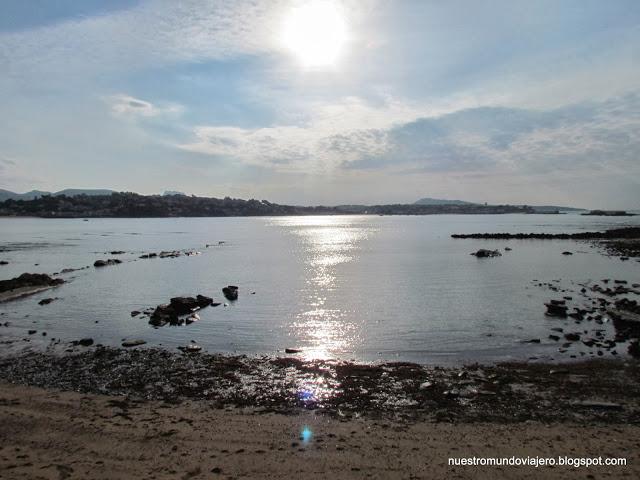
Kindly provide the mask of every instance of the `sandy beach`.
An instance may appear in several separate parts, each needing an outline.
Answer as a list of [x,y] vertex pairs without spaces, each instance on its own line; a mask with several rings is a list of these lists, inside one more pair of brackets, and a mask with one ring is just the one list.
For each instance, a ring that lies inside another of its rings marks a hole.
[[[238,408],[216,409],[202,401],[187,401],[179,405],[153,401],[128,401],[124,398],[1,384],[0,389],[0,479],[115,479],[142,478],[160,479],[249,478],[637,478],[640,472],[640,427],[629,425],[592,426],[530,422],[516,424],[401,422],[361,418],[344,421],[323,415],[302,411],[288,415],[258,412]],[[624,457],[628,466],[569,467],[497,466],[448,466],[448,457],[554,457],[559,455],[573,457]]]

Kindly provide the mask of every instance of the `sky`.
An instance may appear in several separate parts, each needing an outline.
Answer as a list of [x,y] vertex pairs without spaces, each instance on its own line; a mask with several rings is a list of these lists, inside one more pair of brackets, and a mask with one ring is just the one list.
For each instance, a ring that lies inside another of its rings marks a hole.
[[507,0],[503,1],[355,0],[81,0],[0,0],[0,187],[15,191],[103,188],[152,194],[170,190],[203,196],[253,198],[294,205],[410,203],[424,196],[494,203],[554,204],[592,208],[640,208],[640,3],[636,0]]

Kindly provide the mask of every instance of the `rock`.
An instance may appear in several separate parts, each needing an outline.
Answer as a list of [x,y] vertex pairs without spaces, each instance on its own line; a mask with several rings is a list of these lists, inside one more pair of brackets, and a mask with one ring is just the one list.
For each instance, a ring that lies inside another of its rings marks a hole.
[[634,358],[640,358],[640,342],[636,341],[634,341],[630,343],[628,347],[628,354]]
[[178,349],[179,349],[185,353],[196,353],[201,351],[202,347],[199,346],[192,343],[185,346],[178,347]]
[[0,265],[7,265],[10,263],[7,261],[2,260],[4,261],[0,261]]
[[166,325],[168,323],[173,324],[177,324],[178,320],[178,315],[177,313],[170,304],[164,304],[156,307],[150,318],[149,323],[154,326],[159,327]]
[[225,297],[229,300],[234,301],[232,300],[237,300],[238,296],[238,287],[236,286],[230,285],[228,286],[223,288],[222,291]]
[[98,260],[94,262],[94,267],[102,267],[119,264],[123,262],[122,261],[117,259],[108,259],[106,260]]
[[170,303],[157,306],[151,315],[149,323],[154,326],[159,327],[169,324],[174,325],[190,324],[199,319],[197,315],[191,315],[190,320],[178,317],[182,315],[189,315],[200,309],[212,304],[213,300],[209,297],[198,295],[195,297],[175,297],[170,299]]
[[0,302],[12,300],[25,296],[34,294],[50,288],[64,283],[63,279],[57,278],[55,279],[45,274],[38,274],[24,273],[18,277],[7,280],[0,281]]
[[560,339],[560,337],[556,335],[551,334],[551,335],[548,336],[548,338],[555,341],[559,341]]
[[477,257],[478,258],[488,258],[501,256],[501,253],[497,250],[480,249],[475,252],[471,253],[471,255],[473,255]]
[[156,253],[147,253],[149,254],[144,254],[139,257],[141,259],[146,259],[155,258],[159,255]]
[[285,353],[290,354],[295,354],[303,352],[301,351],[303,350],[292,348],[285,348]]
[[127,340],[122,343],[123,348],[124,347],[133,347],[145,344],[147,343],[146,341],[139,339],[135,339],[133,340]]
[[84,338],[74,342],[72,342],[76,345],[84,346],[86,347],[91,346],[94,342],[92,338]]
[[182,315],[189,314],[200,308],[198,301],[193,297],[175,297],[170,299],[170,305],[175,311],[178,315]]
[[510,251],[513,249],[509,247],[505,247],[504,250],[506,251]]
[[201,308],[207,307],[213,303],[212,298],[201,295],[197,295],[196,297],[175,297],[170,300],[170,304],[173,308],[179,315],[188,314],[193,312]]
[[181,256],[181,252],[179,251],[161,251],[159,255],[160,258],[175,258]]
[[565,339],[571,342],[580,340],[580,334],[578,333],[566,333],[564,336]]
[[571,406],[581,408],[597,409],[612,410],[622,410],[623,406],[617,403],[600,401],[588,400],[581,401],[574,401],[570,403]]
[[419,387],[420,390],[423,390],[431,388],[433,385],[433,383],[429,381],[427,381],[422,383],[421,383]]
[[0,281],[0,292],[3,292],[24,287],[55,286],[64,283],[64,280],[60,279],[55,279],[45,274],[38,274],[24,273],[18,277],[8,280],[4,280]]
[[28,334],[31,335],[35,334],[36,332],[37,334],[37,330],[28,330]]
[[118,255],[126,253],[124,252],[126,251],[122,251],[116,250],[118,251],[111,251],[110,254],[113,255]]
[[563,318],[567,317],[567,313],[568,307],[564,305],[564,301],[551,300],[549,303],[545,303],[547,310],[545,314],[548,316],[559,317]]
[[539,339],[532,339],[528,340],[524,340],[520,343],[539,343],[542,341]]
[[209,306],[213,304],[213,299],[209,297],[202,295],[198,294],[196,297],[196,300],[200,308],[203,308]]
[[133,317],[134,317],[140,314],[142,312],[135,310],[133,312],[132,310],[130,314],[132,318]]
[[41,300],[37,303],[40,305],[45,305],[49,304],[55,300],[57,299],[55,298],[46,298]]
[[573,252],[567,251],[563,251],[562,254],[565,255],[573,255]]

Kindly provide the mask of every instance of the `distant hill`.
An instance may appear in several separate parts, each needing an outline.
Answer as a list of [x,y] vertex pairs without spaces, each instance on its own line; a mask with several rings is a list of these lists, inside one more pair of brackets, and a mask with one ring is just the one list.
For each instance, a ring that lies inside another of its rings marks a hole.
[[186,196],[186,193],[178,191],[174,191],[168,190],[161,195],[166,196],[171,196],[175,195],[182,196]]
[[55,192],[33,190],[25,193],[16,193],[8,190],[0,189],[0,202],[10,199],[17,200],[31,200],[39,198],[46,195],[57,196],[65,195],[66,196],[87,195],[91,196],[106,195],[111,195],[115,191],[107,189],[67,189]]
[[[416,205],[479,205],[477,203],[459,200],[453,200],[439,199],[426,197],[415,202]],[[536,213],[546,213],[579,211],[583,211],[586,209],[571,207],[555,206],[541,205],[543,206],[529,205],[528,206],[534,209]],[[526,205],[515,205],[519,207],[525,207]]]
[[425,197],[413,203],[419,205],[473,205],[476,203],[466,201],[458,200],[454,200],[440,199]]
[[41,197],[42,195],[51,194],[48,192],[34,190],[21,194],[6,190],[0,188],[0,201],[4,201],[8,199],[12,199],[19,200],[17,199],[26,200],[30,200]]
[[586,209],[572,207],[554,206],[532,206],[536,212],[543,212],[550,211],[548,212],[558,211],[562,212],[579,211],[583,211]]

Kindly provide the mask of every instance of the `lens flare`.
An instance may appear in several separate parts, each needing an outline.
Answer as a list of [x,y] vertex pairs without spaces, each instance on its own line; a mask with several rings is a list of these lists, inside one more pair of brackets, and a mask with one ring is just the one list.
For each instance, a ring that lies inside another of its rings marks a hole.
[[303,443],[307,443],[311,440],[313,433],[311,429],[307,426],[304,426],[301,432],[300,437]]

